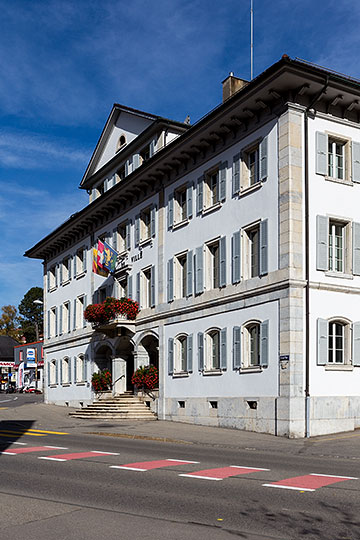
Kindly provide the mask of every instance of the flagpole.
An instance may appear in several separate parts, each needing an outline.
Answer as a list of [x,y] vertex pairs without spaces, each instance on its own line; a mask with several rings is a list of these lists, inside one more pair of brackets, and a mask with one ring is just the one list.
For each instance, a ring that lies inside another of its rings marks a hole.
[[253,0],[251,0],[250,11],[250,72],[251,70],[250,77],[251,81],[253,78],[253,63],[254,65],[253,58],[253,52],[254,48],[253,37],[253,17],[254,19],[253,12]]

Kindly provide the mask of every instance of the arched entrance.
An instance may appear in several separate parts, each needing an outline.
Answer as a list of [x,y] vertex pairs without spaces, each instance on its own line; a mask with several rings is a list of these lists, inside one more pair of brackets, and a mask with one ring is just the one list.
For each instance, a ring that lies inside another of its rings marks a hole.
[[95,356],[94,360],[95,366],[95,372],[98,371],[109,370],[112,374],[112,359],[113,353],[111,347],[107,344],[103,344],[97,348],[95,352]]
[[124,327],[121,327],[121,332],[115,344],[115,354],[113,360],[113,375],[114,393],[119,394],[124,392],[133,390],[133,386],[131,382],[131,379],[134,372],[134,349],[132,339],[133,333]]
[[139,346],[143,348],[146,353],[147,361],[145,365],[154,365],[158,370],[159,366],[159,342],[158,337],[152,334],[147,334],[140,342]]

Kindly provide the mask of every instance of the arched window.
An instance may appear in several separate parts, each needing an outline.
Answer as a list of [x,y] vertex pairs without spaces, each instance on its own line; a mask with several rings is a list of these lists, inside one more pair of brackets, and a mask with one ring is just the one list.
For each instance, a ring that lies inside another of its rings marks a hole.
[[124,134],[121,134],[118,140],[117,144],[116,151],[118,151],[126,145],[126,138]]
[[49,365],[49,384],[52,385],[57,384],[56,369],[56,360],[54,359],[53,361],[52,359]]
[[76,381],[77,383],[84,382],[84,357],[83,355],[79,355],[76,359]]
[[69,384],[70,380],[70,361],[68,357],[67,357],[62,360],[62,378],[61,383],[64,384]]
[[220,332],[217,328],[209,331],[206,335],[206,351],[207,369],[213,370],[216,369],[220,369]]
[[188,370],[187,363],[187,335],[181,335],[175,339],[175,361],[174,370],[178,372],[185,372]]
[[243,349],[244,367],[249,367],[258,366],[261,364],[260,359],[260,322],[250,322],[243,327],[243,342],[244,344]]
[[347,325],[344,321],[338,320],[334,320],[329,322],[328,331],[328,364],[345,364],[345,355],[347,347],[347,336],[348,332],[347,329]]
[[[352,325],[353,333],[357,334],[357,323],[350,324],[352,322],[344,318],[336,317],[329,319],[317,319],[317,365],[325,365],[332,366],[347,365],[351,364],[351,334],[350,330]],[[356,350],[353,350],[353,363]]]

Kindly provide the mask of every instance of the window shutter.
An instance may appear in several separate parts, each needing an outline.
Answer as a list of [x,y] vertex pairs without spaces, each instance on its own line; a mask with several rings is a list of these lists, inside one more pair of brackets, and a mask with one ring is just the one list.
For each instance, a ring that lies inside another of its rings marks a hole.
[[140,284],[141,276],[139,271],[136,275],[136,300],[140,306]]
[[60,263],[59,270],[59,284],[61,285],[63,282],[63,263]]
[[55,363],[55,384],[59,384],[59,370],[58,368],[59,360],[56,360]]
[[47,274],[47,292],[51,291],[50,290],[50,272],[48,269]]
[[360,183],[360,143],[356,142],[352,142],[352,178],[353,182]]
[[[71,280],[72,276],[72,269],[73,263],[73,259],[74,258],[70,257],[68,263],[68,279]],[[76,255],[75,258],[76,260]],[[76,275],[75,273],[74,276]]]
[[67,320],[68,318],[67,322],[68,332],[72,331],[71,330],[71,303],[69,300],[68,305],[68,315]]
[[186,344],[187,350],[187,371],[192,373],[193,369],[193,334],[191,334],[187,336]]
[[316,253],[316,265],[317,270],[327,271],[328,269],[329,258],[328,253],[329,222],[327,217],[318,215],[316,218],[316,235],[317,240]]
[[55,267],[54,271],[55,273],[55,286],[58,287],[59,285],[59,273],[60,271],[58,263]]
[[126,224],[126,242],[125,249],[129,250],[131,246],[131,222],[129,219]]
[[71,359],[69,356],[68,361],[68,382],[71,383]]
[[156,210],[156,206],[154,204],[151,208],[150,215],[150,231],[151,237],[155,237],[156,228],[155,227]]
[[168,262],[168,281],[167,285],[168,293],[168,302],[169,302],[173,301],[174,297],[173,277],[174,265],[174,260],[172,257]]
[[133,295],[132,280],[132,276],[128,276],[127,284],[128,294],[128,298],[133,299]]
[[60,305],[59,310],[59,335],[61,336],[63,332],[62,333],[63,323],[63,305]]
[[233,157],[232,174],[232,196],[234,196],[239,193],[240,189],[240,152]]
[[270,321],[266,320],[260,324],[260,365],[265,367],[268,366],[269,360],[269,322]]
[[59,320],[59,311],[57,306],[55,309],[55,336],[58,336],[58,332],[59,330],[58,326]]
[[227,366],[227,330],[228,329],[224,328],[220,330],[220,368],[224,370],[226,370]]
[[156,140],[154,138],[150,143],[149,154],[150,159],[153,155],[154,155],[155,151]]
[[47,362],[47,366],[48,370],[47,368],[48,382],[47,380],[48,387],[51,383],[51,365],[49,361]]
[[203,279],[203,246],[195,249],[195,294],[200,294],[202,293],[204,288]]
[[139,244],[140,242],[140,215],[137,215],[135,218],[135,244],[136,248]]
[[328,137],[326,133],[320,132],[316,132],[316,173],[318,174],[327,175],[328,173],[327,152],[328,154]]
[[155,305],[155,266],[151,266],[150,283],[151,295],[150,302],[150,307],[154,307]]
[[78,382],[77,381],[77,358],[75,355],[74,360],[74,383]]
[[191,184],[187,186],[186,190],[187,210],[187,217],[188,219],[192,218],[193,214],[193,184]]
[[317,321],[317,365],[326,365],[328,357],[328,321],[324,319],[318,318]]
[[115,251],[118,251],[117,241],[118,237],[117,228],[115,228],[113,229],[112,238],[112,246]]
[[59,369],[60,367],[59,372],[60,372],[59,375],[59,383],[62,384],[63,382],[63,361],[61,358],[59,361]]
[[203,333],[198,333],[198,367],[199,371],[203,371],[204,369],[204,337]]
[[129,162],[128,159],[125,163],[125,177],[129,175]]
[[87,322],[84,316],[84,312],[87,306],[87,295],[84,295],[83,300],[83,310],[84,308],[83,315],[83,326],[85,329]]
[[355,366],[359,367],[360,365],[360,322],[354,322],[352,325],[352,336],[353,340],[352,349],[352,360],[353,366]]
[[73,304],[73,329],[76,330],[76,308],[77,300],[75,297]]
[[174,370],[174,340],[173,338],[169,338],[168,341],[168,374],[171,375],[173,374]]
[[93,188],[91,194],[91,202],[93,202],[97,197],[97,192],[96,188]]
[[173,213],[174,203],[174,197],[172,192],[169,196],[168,203],[168,229],[170,229],[173,227],[174,219]]
[[265,220],[261,220],[260,225],[260,276],[264,275],[268,273],[268,221],[266,218]]
[[74,278],[76,277],[77,273],[77,255],[76,252],[73,258],[73,268]]
[[50,326],[51,321],[50,316],[50,310],[48,310],[47,315],[47,330],[48,328],[47,336],[48,340],[51,336],[51,324]]
[[220,287],[222,287],[226,286],[226,237],[221,237],[219,242],[220,260],[220,264],[219,281]]
[[83,381],[87,381],[87,372],[88,356],[89,355],[85,354],[83,360]]
[[201,214],[201,213],[203,209],[203,190],[204,176],[200,176],[197,181],[196,200],[196,208],[197,214]]
[[241,278],[241,238],[240,231],[238,231],[233,234],[232,239],[232,284],[240,283]]
[[188,251],[186,256],[187,258],[187,263],[186,261],[187,269],[187,283],[186,281],[187,296],[191,296],[193,293],[193,251],[191,250],[189,251]]
[[110,187],[109,184],[109,179],[105,179],[104,184],[104,192],[106,192],[109,188]]
[[240,369],[241,367],[241,328],[238,326],[234,327],[233,328],[233,369]]
[[353,265],[352,263],[353,270],[353,274],[359,276],[360,274],[360,223],[354,222],[353,221],[352,227],[352,231],[353,253]]
[[85,248],[87,247],[83,248],[83,271],[86,272],[87,268],[87,248]]
[[140,165],[140,158],[139,154],[134,154],[133,159],[133,170],[137,169]]
[[226,177],[228,162],[227,164],[227,161],[221,163],[219,173],[219,198],[221,202],[225,201],[226,197]]
[[265,181],[268,175],[268,138],[264,137],[259,146],[259,158],[260,162],[259,166],[260,172],[260,179],[261,181]]

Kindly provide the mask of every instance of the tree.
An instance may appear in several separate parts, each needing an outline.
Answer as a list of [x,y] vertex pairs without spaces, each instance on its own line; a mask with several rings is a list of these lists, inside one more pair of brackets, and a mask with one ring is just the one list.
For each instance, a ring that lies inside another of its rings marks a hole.
[[4,335],[9,336],[19,341],[22,333],[21,329],[19,327],[19,320],[16,307],[12,305],[8,305],[1,308],[2,314],[0,317],[0,335]]
[[19,312],[22,316],[20,320],[22,331],[28,342],[38,341],[39,337],[43,332],[43,305],[40,303],[34,303],[34,301],[42,301],[43,297],[43,289],[39,287],[32,287],[25,295],[19,305]]

